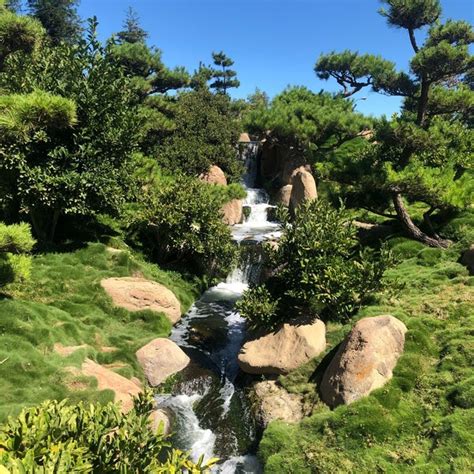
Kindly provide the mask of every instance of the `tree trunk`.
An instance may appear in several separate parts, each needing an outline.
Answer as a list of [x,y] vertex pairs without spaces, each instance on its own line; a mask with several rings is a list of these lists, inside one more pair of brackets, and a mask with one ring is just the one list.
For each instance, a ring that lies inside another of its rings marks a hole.
[[417,124],[423,128],[425,120],[426,116],[426,113],[428,102],[430,83],[424,76],[422,79],[420,97],[418,102],[417,119]]
[[443,248],[447,248],[449,245],[449,241],[441,239],[437,239],[429,236],[420,230],[414,223],[408,213],[404,205],[401,194],[398,192],[393,193],[393,203],[399,219],[409,236],[414,239],[432,247]]

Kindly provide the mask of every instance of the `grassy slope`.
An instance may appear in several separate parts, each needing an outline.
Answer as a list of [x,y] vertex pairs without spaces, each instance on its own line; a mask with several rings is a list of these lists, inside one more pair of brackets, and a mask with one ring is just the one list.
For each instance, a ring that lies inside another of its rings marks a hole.
[[[137,274],[163,283],[176,293],[184,312],[196,296],[197,288],[181,279],[179,275],[160,270],[157,266],[145,263],[137,256],[126,250],[120,253],[111,253],[103,244],[91,244],[85,248],[72,253],[53,253],[34,257],[31,281],[2,289],[5,294],[0,301],[0,421],[19,412],[23,406],[35,404],[46,399],[61,399],[67,397],[75,401],[80,399],[105,401],[114,398],[110,391],[99,392],[95,389],[94,380],[74,377],[64,367],[79,366],[86,356],[112,367],[126,377],[142,376],[135,359],[134,352],[155,337],[168,335],[172,326],[164,315],[148,311],[133,313],[112,306],[111,301],[100,286],[100,280],[107,277]],[[53,345],[58,342],[67,345],[88,344],[88,348],[80,350],[67,358],[62,358],[53,351]],[[102,346],[114,346],[117,351],[105,353],[100,351]],[[78,392],[69,390],[75,385],[85,389]]]
[[[318,400],[317,383],[329,357],[322,356],[280,380],[290,392],[304,393],[308,403],[314,403],[313,414],[298,425],[289,425],[275,421],[267,428],[260,446],[260,453],[265,461],[267,473],[424,472],[473,472],[472,454],[474,450],[474,370],[474,278],[467,275],[467,270],[458,263],[459,249],[448,251],[427,248],[418,243],[401,239],[393,239],[392,245],[401,262],[386,274],[388,289],[371,304],[360,311],[355,319],[383,314],[391,314],[402,320],[408,328],[404,354],[400,359],[390,382],[367,397],[349,406],[341,406],[332,412]],[[329,324],[328,329],[329,348],[335,348],[353,324],[345,325]]]

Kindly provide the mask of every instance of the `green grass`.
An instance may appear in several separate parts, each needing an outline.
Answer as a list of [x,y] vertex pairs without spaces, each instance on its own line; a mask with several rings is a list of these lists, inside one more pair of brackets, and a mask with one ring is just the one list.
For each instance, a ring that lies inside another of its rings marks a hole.
[[[100,286],[101,279],[114,276],[140,275],[162,283],[174,292],[182,304],[182,312],[186,311],[197,295],[198,285],[186,282],[176,273],[162,271],[157,266],[145,262],[136,254],[127,249],[119,253],[111,253],[104,244],[91,244],[85,248],[71,253],[50,253],[34,257],[31,279],[24,283],[12,285],[2,289],[4,293],[0,303],[0,422],[10,415],[16,415],[24,406],[36,404],[46,399],[96,400],[107,401],[114,397],[110,391],[97,392],[95,380],[73,376],[66,367],[80,366],[85,357],[89,357],[103,364],[111,364],[118,372],[127,377],[136,376],[143,378],[133,353],[140,347],[156,337],[167,336],[172,328],[165,315],[149,311],[131,312],[113,306],[111,301]],[[55,342],[67,346],[87,344],[87,348],[81,349],[65,359],[52,350]],[[102,346],[111,346],[118,349],[112,352],[101,352]],[[80,386],[82,391],[70,390],[75,386]]]
[[[471,472],[474,468],[472,457],[474,450],[474,337],[474,278],[468,276],[466,269],[458,263],[460,246],[446,251],[427,248],[420,244],[401,238],[390,241],[394,254],[401,262],[386,273],[387,289],[378,295],[372,304],[361,309],[350,325],[328,324],[329,349],[321,356],[279,380],[288,391],[303,394],[313,406],[313,414],[297,425],[289,425],[279,422],[271,423],[265,432],[259,449],[268,473],[334,473],[413,472],[420,473]],[[349,406],[342,406],[332,411],[319,400],[317,385],[328,359],[327,355],[343,338],[357,318],[391,313],[408,326],[404,353],[397,364],[392,380],[379,390]]]

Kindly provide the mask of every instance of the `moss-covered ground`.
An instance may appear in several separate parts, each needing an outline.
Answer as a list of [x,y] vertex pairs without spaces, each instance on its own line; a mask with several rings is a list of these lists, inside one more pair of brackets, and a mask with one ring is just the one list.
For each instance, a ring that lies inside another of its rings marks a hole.
[[[94,400],[107,401],[114,398],[111,391],[97,391],[95,380],[73,376],[67,367],[80,366],[86,356],[112,368],[126,377],[143,377],[133,353],[140,347],[156,337],[167,336],[172,328],[165,315],[149,311],[131,312],[113,306],[111,301],[100,286],[101,279],[116,276],[140,275],[162,283],[171,289],[181,302],[183,313],[197,296],[199,285],[187,282],[176,273],[166,272],[151,264],[145,262],[125,246],[121,252],[114,251],[102,244],[95,243],[74,252],[45,253],[34,257],[31,279],[26,282],[4,287],[0,299],[0,422],[10,415],[16,415],[24,406],[36,404],[46,399]],[[65,358],[60,356],[53,349],[55,342],[67,346],[88,345]]]
[[[295,426],[273,421],[266,430],[260,446],[260,454],[265,463],[265,473],[373,473],[377,472],[458,473],[474,472],[474,277],[470,277],[465,267],[458,263],[461,247],[455,246],[447,251],[428,248],[419,243],[396,237],[389,242],[399,263],[385,274],[386,288],[347,325],[328,323],[328,350],[323,355],[285,377],[280,377],[280,382],[289,392],[302,393],[313,408],[312,415]],[[391,381],[370,395],[349,406],[341,406],[332,411],[318,399],[318,383],[331,355],[355,321],[363,317],[390,313],[403,321],[408,327],[404,353],[398,363]],[[473,224],[472,219],[465,217],[452,228]]]

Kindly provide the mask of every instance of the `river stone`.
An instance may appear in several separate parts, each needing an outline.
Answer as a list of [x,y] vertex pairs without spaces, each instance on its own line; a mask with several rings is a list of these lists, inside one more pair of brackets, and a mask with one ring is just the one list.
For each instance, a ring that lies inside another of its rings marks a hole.
[[241,133],[239,137],[239,143],[250,143],[251,141],[250,137],[248,133]]
[[332,407],[344,404],[349,404],[367,395],[372,391],[383,386],[392,376],[392,372],[404,347],[405,335],[407,328],[401,321],[390,315],[364,318],[357,322],[340,347],[324,373],[321,383],[320,390],[323,401]]
[[157,338],[141,348],[136,352],[136,356],[140,365],[141,366],[148,381],[151,386],[157,386],[169,377],[181,371],[188,365],[190,361],[189,357],[185,354],[179,346],[169,339],[163,338]]
[[214,184],[226,186],[227,184],[227,180],[225,175],[221,168],[213,164],[206,173],[200,175],[201,180],[210,184]]
[[172,428],[173,415],[171,411],[166,409],[157,409],[151,412],[149,418],[151,431],[152,430],[155,434],[161,426],[163,434],[167,435],[171,434]]
[[281,182],[285,184],[292,184],[295,177],[298,172],[307,172],[311,173],[311,167],[309,164],[305,164],[303,159],[294,159],[285,163],[283,170],[281,174]]
[[295,423],[299,421],[304,417],[303,398],[301,395],[293,394],[289,393],[274,380],[265,380],[254,384],[252,388],[252,393],[254,400],[254,408],[255,414],[261,426],[266,427],[271,421],[280,420],[289,423]]
[[292,189],[290,201],[291,207],[295,210],[303,201],[310,201],[318,198],[316,184],[314,178],[311,173],[305,170],[299,170],[294,176],[292,180]]
[[310,324],[285,324],[277,331],[266,335],[257,339],[246,342],[238,355],[238,362],[240,367],[244,372],[252,374],[285,374],[299,367],[318,355],[326,348],[325,327],[323,321],[317,320]]
[[234,199],[224,204],[221,210],[223,216],[223,220],[226,224],[232,226],[241,223],[243,219],[243,201],[240,199]]
[[123,277],[121,278],[109,278],[101,281],[101,285],[112,299],[114,304],[130,311],[151,310],[164,313],[173,325],[181,319],[181,310],[180,303],[172,291],[159,283],[142,278],[132,277]]

